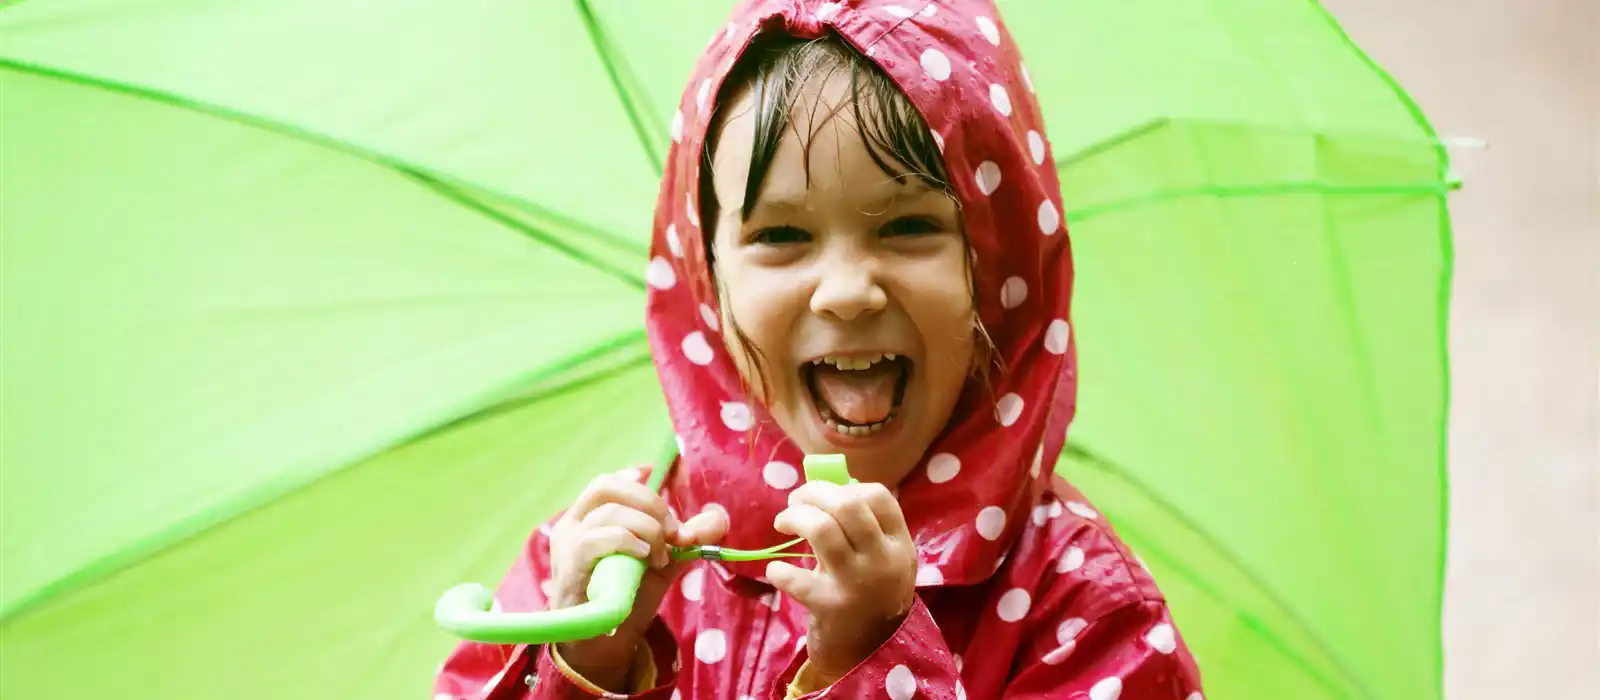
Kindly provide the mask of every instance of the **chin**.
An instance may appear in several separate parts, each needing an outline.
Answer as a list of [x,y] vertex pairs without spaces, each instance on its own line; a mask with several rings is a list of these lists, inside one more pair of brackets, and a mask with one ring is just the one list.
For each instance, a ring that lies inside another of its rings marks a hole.
[[892,488],[905,478],[922,457],[927,445],[915,440],[916,429],[903,414],[869,435],[854,435],[839,431],[818,416],[808,405],[804,411],[789,410],[777,421],[794,443],[806,454],[844,454],[852,477],[860,481],[881,483]]

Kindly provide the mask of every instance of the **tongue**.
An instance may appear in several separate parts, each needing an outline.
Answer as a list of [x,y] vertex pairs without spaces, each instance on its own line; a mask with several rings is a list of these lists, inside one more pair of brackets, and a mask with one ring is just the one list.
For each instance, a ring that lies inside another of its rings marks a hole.
[[828,365],[820,365],[815,368],[814,380],[818,393],[835,415],[853,424],[862,425],[878,422],[888,418],[893,406],[895,386],[900,374],[900,368],[891,363],[882,362],[867,370],[840,370]]

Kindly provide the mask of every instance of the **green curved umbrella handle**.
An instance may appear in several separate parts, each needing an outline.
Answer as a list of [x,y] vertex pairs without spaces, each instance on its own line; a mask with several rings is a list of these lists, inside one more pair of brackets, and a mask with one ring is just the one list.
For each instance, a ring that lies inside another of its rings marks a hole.
[[[487,587],[474,583],[460,584],[445,592],[435,604],[434,618],[439,627],[463,639],[494,644],[549,644],[593,638],[611,633],[626,619],[632,608],[646,565],[643,560],[624,554],[611,554],[599,560],[592,571],[586,592],[588,602],[568,608],[531,612],[510,613],[493,611],[493,594]],[[673,558],[709,558],[730,561],[748,561],[788,556],[811,556],[800,554],[787,554],[781,551],[803,540],[795,540],[772,548],[751,551],[704,547],[683,548],[673,552]],[[805,458],[804,467],[808,479],[851,484],[843,455],[810,455]],[[648,485],[658,491],[668,468],[653,470]],[[671,465],[674,454],[669,454],[662,464]]]

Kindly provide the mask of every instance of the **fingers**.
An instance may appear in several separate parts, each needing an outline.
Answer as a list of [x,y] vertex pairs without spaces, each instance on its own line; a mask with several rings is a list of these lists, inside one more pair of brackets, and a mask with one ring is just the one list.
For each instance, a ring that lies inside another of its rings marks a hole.
[[702,512],[691,518],[678,529],[674,546],[689,546],[715,544],[725,536],[729,527],[729,521],[726,513],[720,509],[713,508]]
[[614,526],[627,530],[639,540],[647,544],[648,548],[645,553],[637,556],[642,559],[647,557],[652,566],[659,567],[667,564],[668,554],[666,547],[666,528],[663,523],[647,514],[618,503],[605,503],[595,508],[582,520],[583,530],[592,531]]
[[575,545],[573,555],[576,560],[573,573],[581,573],[585,576],[590,573],[599,559],[611,554],[620,553],[643,559],[651,554],[651,545],[623,526],[607,525],[583,531]]
[[909,538],[903,514],[896,499],[883,484],[864,483],[842,486],[824,482],[813,482],[803,486],[791,493],[790,504],[804,503],[822,510],[835,518],[853,547],[863,551],[873,551],[884,544],[885,536]]
[[[594,509],[605,503],[617,503],[647,514],[664,523],[668,520],[668,511],[664,500],[646,486],[619,473],[601,475],[590,482],[568,513],[569,517],[581,521]],[[637,470],[623,470],[637,474]]]
[[801,503],[792,505],[777,515],[773,525],[777,531],[801,537],[807,540],[824,565],[830,565],[837,568],[850,562],[856,552],[837,520],[831,515],[812,505]]
[[906,541],[910,540],[909,528],[904,518],[904,514],[897,499],[889,489],[880,484],[857,484],[863,490],[865,499],[883,533]]
[[801,603],[811,614],[810,650],[814,661],[847,670],[886,638],[915,597],[916,552],[897,501],[884,485],[875,484],[840,485],[810,482],[791,493],[789,507],[777,516],[773,526],[780,531],[799,535],[809,541],[818,558],[818,567],[809,571],[785,562],[773,562],[767,566],[766,579],[775,587]]
[[[675,547],[690,547],[698,545],[713,545],[719,543],[725,536],[729,528],[729,520],[726,512],[719,508],[710,508],[691,518],[680,526],[676,532],[668,537]],[[670,577],[675,578],[694,566],[694,558],[670,562],[666,571]]]
[[837,596],[830,581],[825,575],[815,571],[804,569],[782,561],[773,561],[766,566],[766,578],[774,587],[788,595],[810,610],[819,610],[826,609],[834,603]]

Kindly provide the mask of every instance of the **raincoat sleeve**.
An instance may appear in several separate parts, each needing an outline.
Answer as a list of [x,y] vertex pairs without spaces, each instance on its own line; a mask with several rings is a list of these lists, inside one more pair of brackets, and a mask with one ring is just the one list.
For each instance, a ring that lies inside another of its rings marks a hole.
[[[440,667],[434,682],[434,700],[556,700],[598,698],[668,700],[676,680],[673,662],[678,650],[671,632],[658,618],[647,632],[629,674],[629,694],[608,693],[572,672],[552,649],[544,646],[484,644],[470,641],[459,644]],[[548,525],[533,533],[513,566],[496,589],[496,603],[506,611],[544,610],[548,604],[544,588],[550,576]]]

